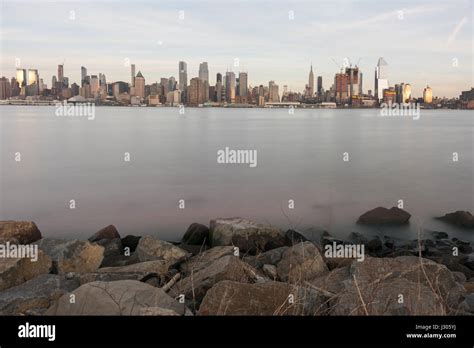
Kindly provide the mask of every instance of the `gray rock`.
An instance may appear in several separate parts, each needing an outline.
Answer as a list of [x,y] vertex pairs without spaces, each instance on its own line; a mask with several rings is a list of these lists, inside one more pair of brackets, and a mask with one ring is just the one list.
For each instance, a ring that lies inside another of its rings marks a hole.
[[52,306],[46,312],[47,315],[144,315],[154,308],[158,308],[172,311],[180,315],[191,313],[188,309],[163,291],[163,290],[141,282],[133,280],[120,280],[122,281],[100,282],[101,281],[84,284],[72,292],[75,298],[75,303],[70,303],[70,294],[64,295]]
[[191,258],[185,262],[180,265],[181,272],[186,275],[188,275],[192,272],[196,272],[201,270],[212,265],[215,261],[225,256],[234,255],[234,247],[230,246],[216,246],[201,253]]
[[263,273],[270,279],[273,280],[277,280],[278,275],[276,266],[269,264],[264,264],[262,268]]
[[328,269],[317,247],[313,244],[309,242],[304,242],[293,246],[284,251],[281,259],[277,265],[278,277],[281,281],[293,283],[293,285],[302,281],[314,278],[328,271]]
[[108,239],[112,240],[113,239],[120,239],[120,236],[117,230],[114,225],[109,225],[98,231],[92,236],[88,239],[90,243],[99,241],[103,239]]
[[192,223],[188,228],[188,229],[183,237],[181,242],[184,244],[195,245],[201,245],[210,244],[209,235],[209,229],[207,226],[197,223]]
[[248,253],[253,254],[260,252],[265,251],[286,245],[286,241],[285,234],[278,229],[271,226],[259,224],[242,218],[219,218],[221,219],[211,220],[210,225],[211,246],[228,245],[237,246],[242,254]]
[[5,243],[7,242],[21,244],[29,244],[34,242],[42,238],[41,234],[39,230],[34,222],[26,221],[22,221],[4,220],[0,222],[0,243]]
[[440,231],[432,231],[430,232],[433,237],[433,238],[438,239],[447,239],[449,237],[448,234],[448,233]]
[[45,238],[37,242],[39,249],[43,251],[53,259],[53,272],[59,274],[68,272],[83,273],[88,273],[93,272],[98,269],[102,262],[103,258],[104,249],[101,245],[93,244],[87,241],[71,240],[49,239]]
[[315,291],[310,289],[279,282],[270,282],[255,284],[248,284],[231,281],[221,281],[211,288],[205,296],[199,309],[199,315],[278,315],[282,316],[299,315],[315,315],[324,314],[327,310],[327,306],[325,302],[325,298]]
[[366,245],[368,242],[368,238],[358,232],[351,232],[351,234],[349,236],[349,240],[354,243]]
[[438,217],[438,219],[443,221],[460,227],[469,228],[474,228],[474,217],[470,212],[466,211],[457,211],[455,212],[446,214],[442,217]]
[[102,239],[96,242],[99,245],[104,247],[104,259],[108,257],[122,255],[122,243],[120,238],[115,238],[117,239]]
[[367,248],[368,250],[373,252],[379,250],[383,247],[381,239],[377,236],[369,241],[367,244]]
[[386,225],[384,224],[396,225],[407,224],[411,216],[409,213],[403,210],[396,207],[393,207],[389,209],[382,207],[378,207],[374,209],[367,212],[360,216],[357,222],[361,224],[376,225]]
[[264,264],[268,264],[275,265],[281,260],[283,253],[289,248],[286,246],[274,249],[258,254],[254,256],[246,256],[242,259],[256,269],[262,268]]
[[52,262],[50,257],[40,250],[38,250],[37,260],[33,261],[29,258],[10,258],[0,259],[0,291],[20,284],[36,277],[40,275],[49,273],[52,266]]
[[285,237],[287,241],[287,245],[292,246],[298,243],[309,241],[304,235],[297,231],[290,229],[285,233]]
[[168,242],[162,241],[155,238],[151,236],[143,236],[140,240],[138,244],[135,252],[137,255],[140,262],[156,260],[163,260],[169,263],[169,264],[173,264],[184,260],[190,255],[184,250]]

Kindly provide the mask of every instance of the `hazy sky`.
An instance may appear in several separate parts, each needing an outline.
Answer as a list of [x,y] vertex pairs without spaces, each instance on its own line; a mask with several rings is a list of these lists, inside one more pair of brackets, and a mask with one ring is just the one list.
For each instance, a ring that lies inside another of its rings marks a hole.
[[[224,73],[228,69],[236,72],[243,70],[248,71],[250,85],[265,84],[272,80],[293,90],[302,91],[307,81],[311,61],[316,76],[322,75],[324,89],[330,88],[338,68],[332,58],[340,64],[346,56],[355,64],[359,61],[359,66],[364,74],[364,92],[373,88],[374,68],[379,57],[383,56],[389,65],[389,83],[393,85],[400,82],[412,83],[414,96],[420,96],[424,87],[429,84],[437,96],[456,96],[473,85],[473,0],[389,1],[333,1],[234,1],[230,0],[204,1],[41,1],[1,0],[1,51],[0,76],[14,77],[16,57],[20,59],[22,68],[35,68],[50,88],[52,74],[57,75],[57,65],[65,61],[65,75],[73,82],[79,82],[81,65],[86,66],[89,74],[105,73],[108,82],[119,80],[130,81],[130,68],[124,63],[128,58],[143,74],[148,85],[161,77],[178,76],[178,60],[188,62],[188,79],[197,76],[199,61],[209,62],[210,83],[214,84],[216,72]],[[235,57],[239,59],[240,67],[234,67]]]

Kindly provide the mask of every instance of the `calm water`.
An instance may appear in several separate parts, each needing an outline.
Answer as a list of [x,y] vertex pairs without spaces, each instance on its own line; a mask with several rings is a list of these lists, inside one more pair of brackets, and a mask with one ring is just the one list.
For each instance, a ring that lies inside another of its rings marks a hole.
[[[352,231],[412,238],[418,226],[450,232],[452,236],[474,240],[474,231],[459,230],[431,218],[456,210],[474,210],[473,150],[474,116],[470,111],[422,110],[420,120],[404,117],[378,118],[379,110],[296,110],[293,116],[283,109],[187,109],[183,116],[174,108],[141,108],[97,107],[95,121],[79,117],[56,117],[54,107],[0,106],[1,164],[0,219],[34,220],[45,236],[85,238],[105,225],[114,224],[122,235],[150,233],[171,240],[178,240],[191,222],[207,223],[214,217],[241,216],[286,228],[297,228],[310,235],[323,228],[338,236],[346,236]],[[358,216],[377,206],[393,207],[403,198],[406,210],[412,214],[410,226],[379,230],[355,225]],[[217,164],[217,151],[226,147],[233,149],[254,149],[258,151],[258,164],[255,169],[245,165]],[[459,152],[459,162],[452,162],[452,152]],[[288,210],[288,199],[295,200],[295,209]],[[70,199],[76,199],[76,210],[69,209]],[[14,162],[15,152],[21,152],[21,162]],[[124,152],[130,152],[131,162],[124,162]],[[185,199],[185,209],[178,209],[179,199]],[[343,152],[349,152],[349,162],[343,162]]]

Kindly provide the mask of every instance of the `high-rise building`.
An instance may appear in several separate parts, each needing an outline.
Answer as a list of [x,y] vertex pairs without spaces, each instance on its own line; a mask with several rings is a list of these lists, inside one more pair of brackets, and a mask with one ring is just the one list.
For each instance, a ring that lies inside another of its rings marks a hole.
[[359,71],[359,84],[358,93],[361,97],[363,94],[363,73]]
[[187,65],[184,61],[180,61],[179,64],[179,90],[183,92],[186,90],[188,78],[187,80]]
[[20,89],[23,87],[25,87],[27,84],[27,70],[25,69],[17,69],[16,72],[16,79],[19,85]]
[[166,96],[168,94],[169,90],[169,80],[166,78],[162,78],[160,79],[161,91],[160,95]]
[[99,78],[98,79],[97,75],[91,75],[90,82],[90,91],[91,93],[94,97],[98,95],[100,89]]
[[223,89],[222,78],[222,74],[218,73],[217,72],[216,79],[216,96],[215,100],[216,102],[220,102],[222,101]]
[[386,61],[385,61],[383,57],[380,57],[378,61],[377,66],[375,72],[375,89],[374,87],[375,93],[375,99],[379,100],[383,98],[383,90],[388,88],[389,87],[388,78],[388,65]]
[[322,76],[318,76],[317,81],[317,90],[318,96],[321,96],[323,87],[322,84]]
[[134,80],[135,86],[135,95],[142,98],[145,98],[145,79],[141,72],[139,71],[136,76]]
[[314,76],[312,67],[312,63],[311,65],[309,74],[308,85],[308,97],[312,98],[314,95]]
[[243,97],[247,97],[248,89],[248,76],[247,72],[240,72],[239,75],[239,96]]
[[206,62],[201,62],[199,68],[199,78],[203,80],[203,81],[207,81],[209,84],[209,76],[208,63]]
[[[168,80],[168,91],[172,92],[173,91],[176,89],[176,80],[172,75]],[[173,96],[174,98],[174,93]]]
[[411,85],[409,84],[405,84],[403,87],[403,102],[405,103],[409,103],[411,99]]
[[269,94],[269,102],[278,102],[280,101],[279,96],[279,86],[272,80],[273,81],[269,81],[269,88],[268,86]]
[[28,72],[28,82],[26,88],[26,95],[31,96],[39,95],[39,77],[38,70],[36,69],[29,69]]
[[64,81],[64,66],[61,64],[62,65],[58,65],[58,82],[59,82],[63,83]]
[[334,95],[336,103],[342,104],[348,101],[349,95],[350,78],[348,74],[344,73],[340,72],[342,73],[337,73],[335,76],[334,86],[335,90],[335,95]]
[[134,87],[135,87],[135,64],[131,64],[131,86]]
[[423,94],[423,99],[424,103],[432,103],[433,97],[432,89],[428,86],[424,89]]
[[202,79],[195,77],[190,80],[190,84],[188,90],[188,103],[191,105],[196,106],[203,103],[204,101],[204,82]]
[[81,87],[84,83],[87,75],[87,69],[83,66],[81,66]]
[[235,103],[235,95],[236,97],[235,89],[236,81],[234,72],[226,72],[226,85],[225,83],[226,89],[226,101],[229,103]]
[[12,95],[12,90],[10,81],[6,77],[2,77],[0,80],[0,99],[3,100],[10,98]]

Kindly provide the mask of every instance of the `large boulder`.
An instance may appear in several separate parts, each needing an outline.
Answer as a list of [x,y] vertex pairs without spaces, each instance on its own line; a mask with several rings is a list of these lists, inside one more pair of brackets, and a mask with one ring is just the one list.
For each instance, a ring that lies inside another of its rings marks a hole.
[[275,227],[260,224],[244,219],[236,217],[237,218],[220,218],[215,220],[211,220],[210,225],[211,246],[226,245],[230,245],[237,246],[241,253],[246,253],[255,254],[259,252],[265,251],[286,245],[287,241],[283,232]]
[[172,264],[185,260],[189,255],[189,253],[182,249],[168,242],[162,241],[155,238],[151,236],[143,236],[140,240],[135,251],[137,255],[140,262],[158,260],[162,260]]
[[289,229],[285,234],[285,235],[287,242],[288,245],[291,246],[301,242],[309,241],[303,234],[295,230]]
[[303,281],[314,278],[328,271],[328,269],[317,247],[312,242],[303,242],[293,246],[284,251],[280,260],[277,265],[277,270],[279,279],[284,282],[288,281],[293,284],[298,284]]
[[[102,282],[98,281],[82,285],[71,293],[63,296],[45,313],[49,315],[149,315],[150,309],[159,308],[172,311],[179,315],[190,314],[189,310],[185,306],[174,299],[161,289],[135,280],[120,280],[122,281]],[[71,303],[71,294],[74,295],[75,302]]]
[[8,258],[0,259],[0,291],[20,284],[42,274],[46,274],[50,272],[52,265],[51,258],[40,250],[38,250],[37,258],[36,260],[29,258]]
[[57,275],[51,274],[42,274],[19,285],[0,292],[0,315],[38,315],[43,313],[48,308],[58,299],[68,291],[72,291],[75,287],[75,283],[67,280]]
[[0,243],[5,243],[7,242],[21,244],[29,244],[34,242],[42,238],[41,234],[39,230],[34,222],[26,221],[19,221],[5,220],[0,222]]
[[470,228],[474,228],[474,217],[470,212],[466,211],[457,211],[455,212],[446,214],[442,217],[438,217],[438,219],[461,227]]
[[378,207],[365,213],[359,217],[357,223],[361,224],[376,225],[399,225],[408,223],[411,216],[408,212],[396,207],[393,207],[389,209],[382,207]]
[[350,277],[343,282],[344,290],[339,294],[337,303],[334,307],[333,314],[340,315],[362,315],[366,314],[377,315],[436,315],[456,313],[463,298],[465,290],[456,280],[455,276],[445,266],[429,260],[413,256],[403,256],[394,258],[378,258],[366,257],[364,262],[354,261],[350,268]]
[[227,255],[216,260],[208,266],[200,270],[177,282],[172,288],[170,292],[176,297],[183,293],[188,300],[192,301],[194,306],[198,305],[209,289],[221,280],[231,280],[239,282],[250,282],[256,278],[256,271],[249,265],[242,261],[238,257],[231,255]]
[[72,240],[50,239],[45,238],[37,242],[39,249],[43,251],[53,259],[53,273],[57,273],[59,274],[68,272],[83,273],[93,272],[98,269],[101,264],[103,259],[104,247],[96,244],[92,244],[87,241]]
[[117,230],[114,225],[109,225],[98,231],[88,239],[91,242],[95,242],[99,241],[103,239],[109,239],[109,240],[113,239],[120,238],[120,236]]
[[234,247],[230,246],[216,246],[201,253],[194,256],[187,261],[181,264],[180,267],[181,271],[186,275],[192,272],[196,272],[200,270],[210,266],[217,260],[225,256],[234,255]]
[[281,259],[283,254],[289,247],[285,246],[283,247],[277,248],[258,254],[254,256],[244,256],[242,259],[253,267],[258,268],[262,268],[264,264],[276,265]]
[[225,280],[218,283],[209,290],[203,300],[198,313],[200,315],[292,315],[313,315],[324,314],[327,309],[324,297],[316,291],[306,288],[292,285],[285,283],[272,281],[263,283],[248,284]]
[[209,237],[209,229],[207,226],[197,223],[192,223],[182,238],[181,243],[191,245],[201,245],[210,244]]

